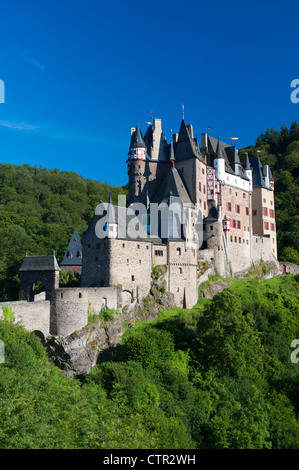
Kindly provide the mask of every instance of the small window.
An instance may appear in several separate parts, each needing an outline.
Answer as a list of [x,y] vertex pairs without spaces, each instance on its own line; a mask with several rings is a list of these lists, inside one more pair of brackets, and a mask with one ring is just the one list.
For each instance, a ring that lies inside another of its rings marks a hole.
[[179,268],[179,274],[182,274],[182,268]]
[[239,243],[241,243],[241,237],[239,237]]
[[141,262],[143,261],[139,260],[139,264],[143,263]]
[[83,293],[79,292],[79,298],[82,298],[82,294]]
[[125,248],[125,243],[124,244],[123,242],[122,247]]
[[178,247],[177,250],[177,255],[181,255],[181,248]]
[[90,248],[92,246],[89,244],[88,243],[87,248]]
[[127,259],[127,265],[129,263],[129,259]]
[[211,231],[213,231],[213,225],[211,225],[210,228]]
[[138,243],[137,248],[138,249],[140,249],[140,245]]
[[63,297],[63,292],[61,292],[61,300]]
[[95,257],[95,261],[98,261],[98,257]]
[[132,278],[132,281],[136,280],[135,279],[133,274],[131,278]]

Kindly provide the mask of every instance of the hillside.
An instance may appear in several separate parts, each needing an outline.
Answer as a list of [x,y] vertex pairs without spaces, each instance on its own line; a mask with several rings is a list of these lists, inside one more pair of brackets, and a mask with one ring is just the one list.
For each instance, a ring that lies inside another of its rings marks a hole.
[[299,449],[299,403],[298,398],[299,364],[291,361],[291,342],[299,336],[299,310],[298,277],[286,275],[263,281],[257,279],[233,280],[232,286],[210,300],[201,298],[192,310],[177,309],[161,312],[158,318],[151,322],[136,322],[135,328],[128,328],[123,338],[122,345],[94,367],[85,377],[68,379],[47,359],[46,350],[35,335],[24,330],[21,325],[12,325],[8,319],[0,322],[0,338],[5,344],[5,363],[0,365],[0,448],[5,449],[26,448],[57,449]]

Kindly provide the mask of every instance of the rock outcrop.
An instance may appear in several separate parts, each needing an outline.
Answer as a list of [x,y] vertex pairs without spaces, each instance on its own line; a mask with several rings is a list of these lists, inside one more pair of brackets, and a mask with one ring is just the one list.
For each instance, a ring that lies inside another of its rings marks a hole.
[[209,285],[205,290],[202,295],[202,297],[204,297],[210,299],[214,297],[214,296],[230,286],[231,281],[225,281],[221,279],[218,280],[213,282],[212,281]]
[[46,345],[49,356],[53,363],[60,368],[65,376],[69,377],[81,375],[89,372],[92,367],[96,365],[99,356],[105,349],[117,347],[121,343],[121,338],[125,331],[122,319],[120,315],[115,315],[113,320],[103,325],[100,320],[93,324],[86,326],[80,330],[74,332],[70,335],[65,337],[58,337],[52,336],[48,337]]
[[139,302],[132,303],[130,307],[124,310],[123,315],[124,320],[128,321],[132,324],[134,324],[135,320],[140,320],[147,321],[154,320],[158,315],[161,309],[165,311],[174,307],[174,295],[170,292],[166,292],[166,282],[165,278],[167,270],[166,266],[160,265],[153,268],[151,287],[149,295]]

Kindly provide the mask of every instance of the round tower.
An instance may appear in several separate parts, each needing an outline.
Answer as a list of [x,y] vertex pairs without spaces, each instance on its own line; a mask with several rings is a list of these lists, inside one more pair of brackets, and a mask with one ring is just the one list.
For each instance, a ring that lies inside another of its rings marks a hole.
[[147,183],[146,170],[147,148],[143,138],[137,122],[136,129],[132,128],[131,131],[131,141],[129,150],[127,163],[128,167],[129,183],[129,204],[137,201],[142,202],[141,199],[142,199],[141,195]]
[[224,157],[220,143],[219,138],[218,139],[217,149],[216,153],[217,152],[214,158],[214,167],[216,170],[216,176],[219,180],[224,181],[225,179],[225,162]]

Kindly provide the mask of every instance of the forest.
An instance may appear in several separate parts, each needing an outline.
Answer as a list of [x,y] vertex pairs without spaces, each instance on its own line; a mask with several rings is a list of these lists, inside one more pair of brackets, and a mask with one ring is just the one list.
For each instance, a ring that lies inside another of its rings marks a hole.
[[37,336],[27,331],[19,324],[13,324],[10,318],[0,321],[0,337],[5,345],[5,363],[0,364],[0,448],[5,449],[297,449],[299,445],[299,382],[298,363],[291,361],[291,342],[299,336],[298,276],[285,275],[262,281],[258,279],[234,280],[230,287],[210,300],[201,297],[197,305],[191,310],[176,309],[162,312],[155,321],[136,322],[135,328],[127,328],[120,347],[104,356],[90,372],[82,377],[66,378],[49,360],[45,349]]

